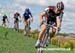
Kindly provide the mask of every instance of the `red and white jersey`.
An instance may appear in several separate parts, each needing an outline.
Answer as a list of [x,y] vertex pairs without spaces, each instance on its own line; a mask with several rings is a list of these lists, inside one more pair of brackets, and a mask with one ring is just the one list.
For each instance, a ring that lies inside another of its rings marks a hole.
[[60,14],[56,14],[55,11],[56,7],[54,6],[50,6],[44,10],[46,14],[46,18],[47,22],[52,21],[52,22],[56,22],[56,17],[58,17],[62,19],[63,13],[63,12],[58,13]]

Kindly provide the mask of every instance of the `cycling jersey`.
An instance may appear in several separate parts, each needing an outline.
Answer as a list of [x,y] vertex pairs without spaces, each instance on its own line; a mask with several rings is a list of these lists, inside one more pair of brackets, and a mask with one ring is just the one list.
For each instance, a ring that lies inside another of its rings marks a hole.
[[14,16],[15,20],[18,21],[18,16],[20,16],[20,14],[19,13],[15,13]]
[[32,15],[30,11],[25,11],[25,13],[23,15],[24,19],[27,20],[31,17],[30,16],[32,17]]
[[55,6],[48,6],[50,7],[45,9],[46,15],[46,21],[49,25],[49,22],[55,22],[56,24],[56,18],[58,15],[61,19],[62,18],[63,12],[61,12],[58,14],[56,14],[54,10],[56,9]]
[[5,19],[6,21],[7,17],[8,16],[4,15],[2,20],[4,21],[2,22],[6,22]]

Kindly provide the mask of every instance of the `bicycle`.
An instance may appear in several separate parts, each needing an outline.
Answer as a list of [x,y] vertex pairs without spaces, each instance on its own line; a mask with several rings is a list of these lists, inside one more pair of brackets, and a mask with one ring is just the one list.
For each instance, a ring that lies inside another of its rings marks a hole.
[[46,24],[47,27],[46,32],[45,32],[43,37],[42,38],[42,43],[40,43],[40,47],[38,48],[37,53],[43,53],[43,48],[47,47],[50,41],[49,42],[50,38],[50,30],[52,27],[56,29],[57,29],[54,25],[48,24]]

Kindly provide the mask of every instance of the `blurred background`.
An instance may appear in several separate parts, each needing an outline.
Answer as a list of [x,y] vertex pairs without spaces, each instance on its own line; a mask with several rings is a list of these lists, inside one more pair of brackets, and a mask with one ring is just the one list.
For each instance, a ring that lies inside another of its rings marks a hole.
[[[22,13],[23,14],[26,7],[30,8],[31,12],[32,12],[34,21],[33,22],[31,25],[31,27],[33,30],[36,29],[40,29],[39,24],[39,16],[40,14],[47,6],[52,5],[56,6],[57,2],[62,1],[63,1],[64,5],[65,5],[64,14],[63,18],[62,23],[61,31],[59,32],[64,33],[75,33],[74,30],[75,32],[75,0],[0,0],[0,27],[2,23],[2,16],[3,14],[7,14],[9,18],[9,22],[10,21],[9,27],[13,28],[14,24],[13,17],[15,15],[13,15],[15,11],[18,11],[21,15],[22,17]],[[22,22],[20,22],[19,25],[20,25],[20,29],[23,29],[24,27]]]

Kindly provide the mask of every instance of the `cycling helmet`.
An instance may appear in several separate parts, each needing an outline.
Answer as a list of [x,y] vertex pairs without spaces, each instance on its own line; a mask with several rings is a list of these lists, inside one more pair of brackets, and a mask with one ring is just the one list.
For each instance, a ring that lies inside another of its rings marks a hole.
[[29,8],[27,8],[26,7],[25,12],[29,12]]
[[4,16],[6,16],[5,12],[3,15]]
[[64,6],[63,2],[58,2],[56,6],[59,10],[64,10]]

